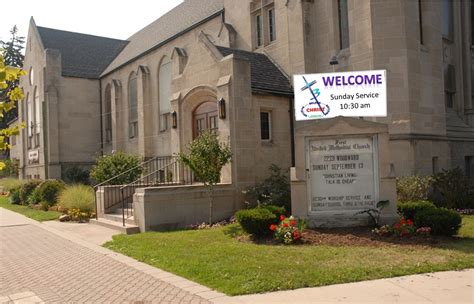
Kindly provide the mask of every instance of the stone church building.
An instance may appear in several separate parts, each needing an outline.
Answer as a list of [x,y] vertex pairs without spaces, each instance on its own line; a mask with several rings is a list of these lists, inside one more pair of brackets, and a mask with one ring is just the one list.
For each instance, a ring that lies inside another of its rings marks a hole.
[[294,162],[293,129],[312,122],[294,122],[292,75],[314,73],[382,69],[387,71],[388,117],[364,119],[388,125],[393,168],[396,175],[431,174],[444,168],[461,167],[471,179],[474,174],[474,56],[472,22],[473,6],[470,1],[429,0],[422,1],[394,0],[337,0],[332,1],[272,0],[186,0],[181,4],[125,41],[40,27],[31,18],[24,68],[29,74],[20,81],[27,99],[20,106],[20,121],[27,124],[12,151],[12,156],[19,159],[22,178],[61,178],[67,169],[74,166],[89,167],[98,155],[121,151],[138,154],[146,158],[171,156],[185,149],[186,145],[205,129],[216,129],[221,140],[230,143],[233,153],[233,163],[224,170],[223,181],[241,189],[267,177],[269,166],[274,163],[288,169]]

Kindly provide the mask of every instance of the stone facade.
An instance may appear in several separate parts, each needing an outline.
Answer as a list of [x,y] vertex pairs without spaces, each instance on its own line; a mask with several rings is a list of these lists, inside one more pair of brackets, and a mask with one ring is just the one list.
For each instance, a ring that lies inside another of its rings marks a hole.
[[[290,79],[293,74],[339,71],[386,69],[388,77],[388,118],[366,119],[388,125],[392,165],[396,175],[430,174],[444,168],[459,166],[468,172],[474,172],[473,56],[471,1],[452,1],[452,36],[443,38],[443,0],[422,0],[420,15],[418,1],[398,0],[348,0],[348,48],[340,49],[338,1],[211,0],[208,5],[213,8],[199,20],[194,20],[185,28],[166,38],[162,32],[156,34],[161,40],[153,42],[154,23],[139,31],[96,80],[61,76],[61,53],[51,49],[43,49],[33,22],[30,29],[25,64],[26,71],[33,68],[42,106],[42,117],[46,121],[40,137],[39,163],[28,164],[27,132],[23,130],[22,177],[59,177],[66,164],[90,164],[97,154],[120,150],[148,157],[169,156],[184,150],[193,137],[193,113],[202,102],[225,99],[227,115],[218,121],[220,139],[231,144],[235,160],[224,170],[223,182],[232,182],[240,189],[263,179],[270,164],[275,163],[287,169],[292,165],[292,137],[293,123],[298,129],[312,122],[292,122],[291,97],[273,92],[263,92],[253,88],[252,63],[238,54],[223,56],[216,46],[264,54]],[[166,60],[171,61],[170,110],[166,113],[160,113],[160,69]],[[137,85],[137,111],[136,136],[130,138],[129,83],[135,76]],[[260,111],[271,112],[271,141],[260,139]],[[447,75],[454,77],[450,104],[446,106]],[[187,19],[186,10],[197,0],[189,0],[174,10]],[[30,85],[26,76],[21,82],[25,92],[31,96],[34,85]],[[177,114],[177,127],[172,129],[169,113]],[[174,16],[172,11],[156,22],[164,22]],[[332,66],[328,63],[333,55],[337,57],[338,65]],[[25,109],[20,107],[20,119],[24,122]],[[448,63],[453,74],[443,72]],[[257,27],[257,14],[263,26]]]

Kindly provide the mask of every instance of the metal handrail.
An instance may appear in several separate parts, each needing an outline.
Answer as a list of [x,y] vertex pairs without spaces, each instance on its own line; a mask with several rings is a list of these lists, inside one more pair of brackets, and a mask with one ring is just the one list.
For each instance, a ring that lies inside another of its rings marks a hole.
[[120,190],[121,190],[138,182],[145,179],[146,178],[158,172],[167,168],[172,165],[176,164],[177,163],[176,159],[175,161],[156,170],[151,173],[144,176],[128,184],[121,187]]
[[102,186],[115,179],[123,175],[141,167],[142,167],[147,164],[160,158],[161,157],[155,157],[151,159],[150,159],[147,161],[143,162],[136,166],[115,176],[101,183],[94,186],[92,187],[95,188]]
[[126,224],[125,211],[125,207],[127,207],[127,219],[128,217],[128,206],[125,206],[126,202],[124,191],[124,189],[128,188],[130,186],[135,185],[146,178],[177,163],[176,159],[173,162],[162,167],[161,167],[153,172],[141,177],[138,179],[128,184],[121,187],[120,190],[121,197],[122,203],[122,223],[125,228]]
[[146,165],[147,164],[160,158],[161,157],[157,156],[150,159],[148,160],[143,162],[138,165],[111,178],[94,186],[93,187],[95,194],[95,208],[96,220],[98,220],[98,214],[97,195],[97,189],[101,186],[105,185],[114,180],[130,172]]

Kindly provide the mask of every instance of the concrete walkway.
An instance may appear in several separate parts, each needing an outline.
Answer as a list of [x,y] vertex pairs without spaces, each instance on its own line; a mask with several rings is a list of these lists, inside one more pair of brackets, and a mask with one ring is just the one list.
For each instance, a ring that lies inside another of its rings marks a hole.
[[16,213],[0,208],[0,303],[210,303],[211,299],[226,296],[210,289],[167,272],[152,267],[106,249],[84,239],[67,230],[60,231],[48,224],[41,224]]
[[451,271],[401,277],[395,278],[336,285],[314,288],[309,288],[255,295],[233,297],[231,301],[223,298],[217,299],[213,303],[246,303],[250,304],[267,303],[356,303],[417,303],[470,304],[474,303],[474,269],[463,271]]
[[117,232],[97,225],[51,222],[39,223],[16,213],[0,208],[0,303],[129,303],[213,303],[217,304],[290,303],[474,303],[474,270],[444,272],[321,287],[234,297],[229,297],[208,288],[167,272],[152,267],[106,249],[99,245],[109,240]]

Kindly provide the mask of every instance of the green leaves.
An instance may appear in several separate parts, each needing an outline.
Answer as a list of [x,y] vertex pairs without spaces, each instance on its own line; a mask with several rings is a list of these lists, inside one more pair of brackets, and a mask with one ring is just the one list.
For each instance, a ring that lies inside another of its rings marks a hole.
[[206,185],[214,185],[220,182],[220,176],[222,168],[231,161],[232,154],[230,147],[226,144],[220,143],[217,134],[208,131],[203,133],[188,145],[188,153],[179,153],[179,159],[192,170],[198,180],[202,182]]
[[139,156],[126,154],[122,152],[118,152],[113,154],[108,155],[98,158],[96,165],[92,168],[90,177],[99,183],[105,182],[116,176],[118,177],[111,181],[107,185],[124,185],[132,182],[136,180],[141,176],[143,169],[140,165],[142,160]]

